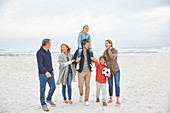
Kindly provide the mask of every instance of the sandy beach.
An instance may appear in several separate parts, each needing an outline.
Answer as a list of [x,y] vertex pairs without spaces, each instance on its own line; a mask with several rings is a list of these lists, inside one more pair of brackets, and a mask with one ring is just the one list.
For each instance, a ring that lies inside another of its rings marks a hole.
[[[76,82],[72,82],[72,91],[73,105],[63,103],[63,100],[61,92],[61,86],[57,86],[53,96],[53,100],[56,104],[56,107],[51,107],[49,104],[48,106],[50,110],[49,113],[112,113],[170,113],[170,53],[159,54],[127,55],[119,55],[119,63],[121,71],[121,95],[120,97],[121,105],[117,105],[115,102],[115,96],[113,103],[109,104],[104,108],[101,103],[96,103],[95,93],[96,89],[95,78],[95,68],[93,69],[91,81],[90,98],[90,105],[86,106],[78,101],[79,99],[78,85],[77,76],[76,77]],[[42,113],[44,112],[41,108],[39,97],[39,81],[38,74],[37,63],[35,55],[19,55],[5,56],[1,55],[0,58],[0,92],[0,113]],[[57,55],[53,55],[53,65],[55,72],[55,80],[57,80],[58,74],[58,66]],[[47,84],[46,91],[46,96],[49,88]],[[108,91],[107,93],[107,99],[108,97]]]

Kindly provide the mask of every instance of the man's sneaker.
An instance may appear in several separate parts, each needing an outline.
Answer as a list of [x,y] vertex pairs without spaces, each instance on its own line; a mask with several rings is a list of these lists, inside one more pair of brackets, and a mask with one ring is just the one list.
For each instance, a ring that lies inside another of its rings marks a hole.
[[87,101],[85,101],[85,105],[88,106],[89,106],[89,102]]
[[55,103],[50,100],[51,101],[46,100],[47,104],[48,103],[54,107],[56,106]]
[[76,70],[79,70],[79,63],[77,63]]
[[46,106],[42,106],[42,109],[45,111],[49,111],[48,107]]
[[83,96],[80,96],[79,99],[80,102],[84,101],[83,100]]

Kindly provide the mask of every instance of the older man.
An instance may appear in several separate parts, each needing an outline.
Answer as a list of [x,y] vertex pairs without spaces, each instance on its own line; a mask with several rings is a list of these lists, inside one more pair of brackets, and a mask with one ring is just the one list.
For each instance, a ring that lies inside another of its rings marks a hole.
[[[48,103],[53,106],[55,106],[55,105],[52,101],[52,96],[56,88],[55,82],[54,79],[54,73],[53,69],[52,64],[51,52],[49,50],[51,46],[51,42],[50,39],[45,39],[42,41],[42,45],[41,47],[37,52],[36,57],[37,55],[38,69],[39,73],[40,89],[40,100],[42,107],[43,110],[45,111],[49,111],[49,110],[46,103],[46,102]],[[48,82],[50,89],[48,93],[48,95],[46,99],[46,101],[45,103],[45,95],[46,83]]]

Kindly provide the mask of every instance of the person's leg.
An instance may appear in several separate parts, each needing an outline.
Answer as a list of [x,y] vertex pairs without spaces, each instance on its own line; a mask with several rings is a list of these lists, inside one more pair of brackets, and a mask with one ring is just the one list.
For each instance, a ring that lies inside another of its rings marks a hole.
[[[81,51],[78,47],[78,54],[77,58],[81,58],[80,57],[82,53],[82,48]],[[76,70],[80,70],[79,69],[80,65],[79,67],[80,63],[79,61],[76,66]]]
[[113,102],[112,101],[113,91],[113,76],[112,74],[110,78],[108,78],[109,91],[109,94],[110,98],[109,103]]
[[88,101],[89,97],[90,89],[90,81],[91,75],[91,71],[87,72],[86,71],[85,80],[85,101]]
[[92,50],[91,48],[90,56],[93,57],[94,57],[94,55]]
[[45,102],[45,92],[46,86],[47,78],[45,74],[39,74],[40,88],[40,101],[42,106],[46,106],[47,104]]
[[78,77],[79,89],[80,96],[84,95],[83,94],[83,90],[84,80],[85,73],[83,72],[79,73],[78,72]]
[[64,102],[66,99],[67,101],[66,94],[66,85],[62,85],[62,94]]
[[72,90],[71,86],[72,80],[72,73],[68,73],[67,82],[68,95],[68,99],[71,100],[71,96]]
[[117,103],[120,104],[119,100],[120,92],[120,70],[115,74],[114,74],[115,88],[116,95],[117,99]]
[[102,101],[105,102],[106,102],[106,84],[104,83],[102,83]]
[[98,82],[96,82],[96,102],[97,102],[101,101],[99,100],[100,92],[101,84]]
[[[94,55],[92,50],[91,48],[90,56],[93,57],[94,57]],[[94,61],[90,61],[93,63],[94,63]]]
[[78,56],[77,56],[79,59],[82,53],[82,48],[81,51],[78,47]]
[[52,100],[52,96],[56,88],[54,77],[53,73],[51,73],[51,77],[47,79],[47,81],[49,85],[50,89],[49,90],[48,95],[46,99],[47,101],[51,101]]

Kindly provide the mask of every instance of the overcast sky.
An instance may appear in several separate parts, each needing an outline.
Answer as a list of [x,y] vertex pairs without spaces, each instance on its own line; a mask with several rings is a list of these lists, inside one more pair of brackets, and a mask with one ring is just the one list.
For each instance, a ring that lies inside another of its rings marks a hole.
[[43,38],[48,37],[52,39],[53,45],[57,45],[59,47],[60,44],[64,42],[76,47],[77,41],[77,37],[78,33],[82,30],[83,25],[89,25],[89,34],[91,35],[93,47],[96,48],[101,45],[104,46],[104,39],[110,39],[114,41],[115,46],[119,47],[133,46],[131,47],[140,46],[170,46],[170,0],[84,0],[26,0],[0,0],[0,49],[9,49],[14,48],[19,49],[24,48],[28,49],[29,48],[33,49],[40,45]]

